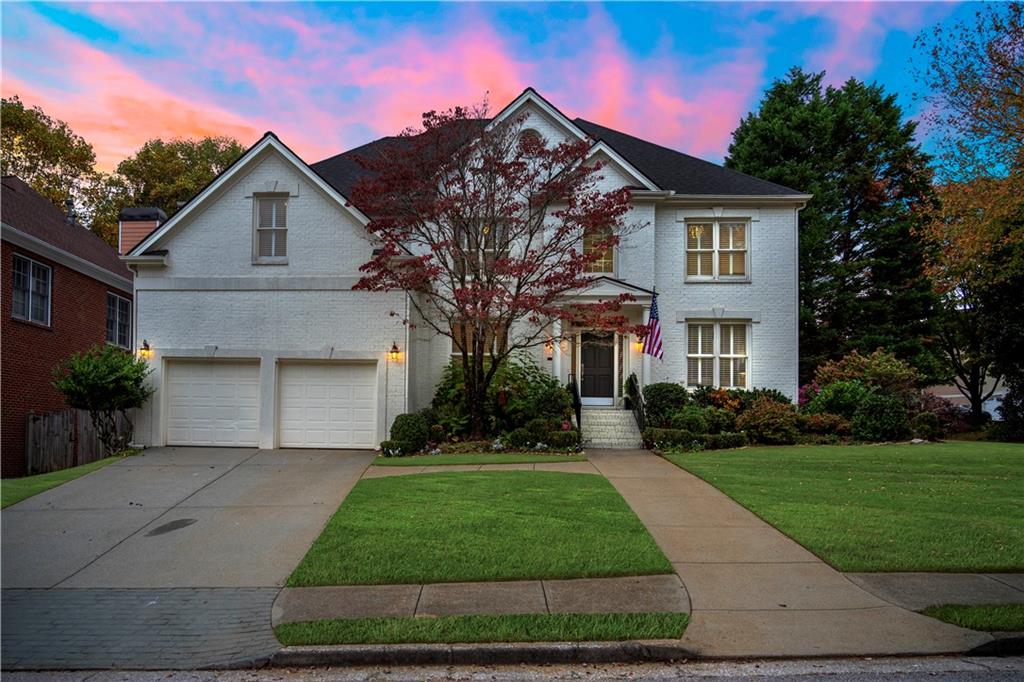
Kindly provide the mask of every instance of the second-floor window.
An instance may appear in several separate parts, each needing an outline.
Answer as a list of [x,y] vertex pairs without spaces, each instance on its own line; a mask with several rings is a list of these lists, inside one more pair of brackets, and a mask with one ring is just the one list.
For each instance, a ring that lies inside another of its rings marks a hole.
[[107,311],[106,342],[126,348],[130,345],[131,320],[131,304],[129,300],[108,292],[107,297]]
[[597,252],[597,259],[589,263],[587,267],[588,272],[595,273],[599,273],[614,274],[615,260],[614,248],[598,246],[603,242],[607,240],[610,234],[607,230],[584,235],[583,242],[583,249],[585,254]]
[[687,350],[687,385],[691,387],[706,386],[714,386],[730,388],[746,388],[748,383],[748,349],[747,340],[748,324],[733,322],[708,322],[687,322],[688,345]]
[[284,196],[264,196],[255,198],[255,214],[254,261],[267,263],[284,262],[287,256],[287,214],[288,198]]
[[13,255],[12,280],[13,288],[12,317],[45,325],[50,325],[52,272],[50,267],[19,255]]
[[749,278],[749,223],[745,221],[728,220],[688,221],[686,227],[686,278],[690,280],[745,280]]

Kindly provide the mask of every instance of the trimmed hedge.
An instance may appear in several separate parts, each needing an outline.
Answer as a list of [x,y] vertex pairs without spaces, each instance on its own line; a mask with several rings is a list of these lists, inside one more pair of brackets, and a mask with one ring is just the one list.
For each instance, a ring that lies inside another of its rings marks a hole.
[[643,391],[647,422],[656,428],[668,426],[673,415],[684,407],[690,399],[686,388],[680,384],[670,383],[654,383],[646,386]]
[[856,411],[852,420],[853,437],[858,440],[871,442],[900,440],[906,437],[910,431],[910,427],[905,406],[899,398],[883,394],[870,394]]
[[797,424],[797,416],[792,406],[778,402],[768,397],[761,397],[754,402],[751,407],[740,415],[737,420],[737,428],[745,432],[752,442],[770,445],[790,445],[796,443],[798,435]]
[[548,433],[545,442],[549,447],[556,449],[574,449],[580,446],[579,433],[573,428],[568,430],[555,430]]
[[648,448],[665,449],[679,448],[715,450],[742,447],[748,444],[747,435],[741,432],[725,432],[718,434],[695,434],[687,430],[677,429],[646,428],[643,433],[644,446]]
[[392,441],[404,442],[414,453],[426,448],[430,435],[430,431],[427,419],[421,414],[415,413],[397,415],[392,423],[390,435]]

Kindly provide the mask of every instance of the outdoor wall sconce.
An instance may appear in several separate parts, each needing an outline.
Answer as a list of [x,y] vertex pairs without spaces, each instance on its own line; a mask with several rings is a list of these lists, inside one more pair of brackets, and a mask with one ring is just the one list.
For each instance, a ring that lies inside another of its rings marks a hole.
[[389,359],[393,362],[398,362],[400,358],[401,353],[398,347],[396,342],[394,342],[391,348],[388,352]]
[[545,356],[547,360],[553,360],[553,354],[554,346],[553,342],[550,338],[544,345],[545,352]]
[[147,340],[143,340],[142,344],[139,350],[139,357],[143,359],[148,361],[152,356],[152,350]]
[[637,336],[634,344],[635,351],[638,353],[642,353],[644,344],[643,339]]

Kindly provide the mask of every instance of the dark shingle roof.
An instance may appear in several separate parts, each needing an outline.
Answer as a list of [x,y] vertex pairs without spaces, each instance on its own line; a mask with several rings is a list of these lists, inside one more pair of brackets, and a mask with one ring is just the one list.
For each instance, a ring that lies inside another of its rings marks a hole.
[[122,277],[131,279],[131,273],[121,261],[116,251],[98,236],[80,225],[73,225],[68,222],[64,213],[20,179],[14,176],[3,176],[0,194],[0,219],[5,224]]
[[[801,192],[727,168],[576,117],[573,123],[592,139],[605,142],[662,189],[686,195],[778,196],[797,195]],[[359,163],[358,158],[373,158],[389,145],[401,144],[409,138],[392,136],[379,139],[313,164],[312,168],[342,194],[348,197],[358,180],[371,173]]]
[[662,189],[689,195],[735,195],[780,196],[800,194],[798,191],[733,170],[576,117],[573,122],[591,138],[605,142]]

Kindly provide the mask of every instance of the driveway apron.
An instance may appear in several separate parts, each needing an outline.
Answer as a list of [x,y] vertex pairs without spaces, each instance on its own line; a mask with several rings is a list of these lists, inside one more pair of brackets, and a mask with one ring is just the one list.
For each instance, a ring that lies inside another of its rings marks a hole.
[[952,626],[903,609],[867,592],[783,534],[704,481],[647,451],[587,450],[590,461],[616,487],[649,530],[675,568],[691,598],[692,616],[682,643],[699,655],[714,657],[928,654],[962,652],[991,641],[991,636]]
[[2,512],[3,668],[62,667],[196,667],[263,660],[278,647],[270,626],[270,609],[275,595],[374,456],[371,452],[200,448],[158,448],[124,460],[8,508]]

